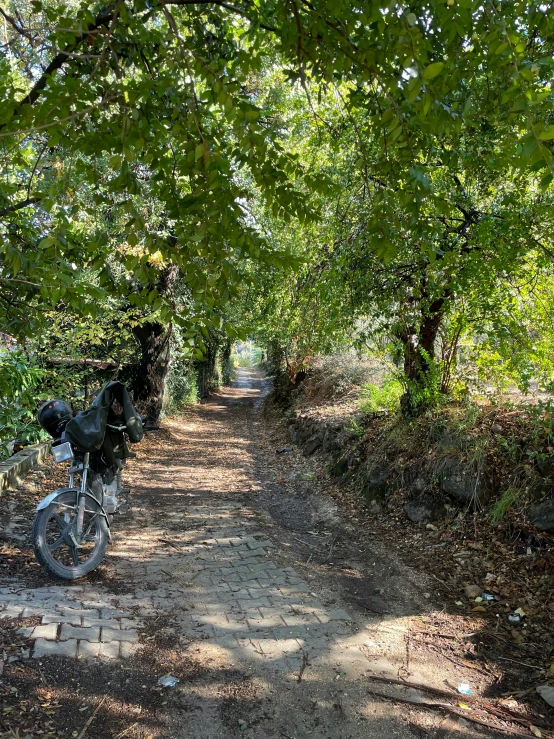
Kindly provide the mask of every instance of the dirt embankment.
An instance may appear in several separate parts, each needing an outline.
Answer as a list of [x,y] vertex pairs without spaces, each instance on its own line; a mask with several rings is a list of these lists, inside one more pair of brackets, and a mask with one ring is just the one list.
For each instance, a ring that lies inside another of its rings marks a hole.
[[332,495],[371,535],[385,539],[402,560],[432,577],[437,587],[431,597],[439,595],[445,602],[444,624],[427,627],[428,646],[446,658],[494,678],[489,693],[510,700],[531,700],[541,709],[536,687],[554,682],[554,537],[549,529],[554,527],[552,487],[549,477],[549,425],[549,416],[542,420],[537,410],[452,408],[409,424],[385,413],[362,414],[339,403],[312,404],[269,412],[280,419],[285,444],[297,445],[326,482]]

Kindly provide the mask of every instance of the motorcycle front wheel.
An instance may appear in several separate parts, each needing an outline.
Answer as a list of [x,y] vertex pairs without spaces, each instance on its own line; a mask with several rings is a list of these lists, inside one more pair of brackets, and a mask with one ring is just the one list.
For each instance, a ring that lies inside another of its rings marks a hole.
[[96,502],[87,495],[83,527],[84,536],[80,545],[75,544],[75,533],[78,497],[78,492],[69,491],[62,493],[46,508],[37,512],[32,533],[33,546],[36,559],[49,575],[62,580],[73,580],[83,577],[98,566],[103,558],[108,544],[109,536],[107,523]]

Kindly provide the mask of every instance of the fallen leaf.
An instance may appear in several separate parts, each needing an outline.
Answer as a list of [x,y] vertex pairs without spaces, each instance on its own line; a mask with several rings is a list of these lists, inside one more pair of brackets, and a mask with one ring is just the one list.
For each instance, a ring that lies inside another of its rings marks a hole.
[[532,734],[537,737],[542,737],[542,734],[540,730],[536,727],[532,725],[529,726],[529,727]]

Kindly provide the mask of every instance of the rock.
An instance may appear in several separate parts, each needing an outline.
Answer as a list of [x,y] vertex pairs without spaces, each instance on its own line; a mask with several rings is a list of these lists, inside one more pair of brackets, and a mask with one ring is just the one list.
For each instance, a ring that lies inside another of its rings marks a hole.
[[416,478],[413,483],[412,486],[415,491],[420,493],[424,491],[427,485],[426,479],[422,478]]
[[385,460],[370,460],[368,466],[360,474],[360,480],[362,487],[362,494],[370,501],[376,499],[382,499],[386,497],[389,489],[389,478],[392,471]]
[[307,456],[312,455],[320,447],[322,443],[322,439],[318,435],[314,435],[307,441],[304,447],[303,453]]
[[347,459],[343,458],[338,459],[331,463],[328,468],[329,474],[335,477],[342,477],[348,470],[349,465]]
[[463,504],[474,508],[487,503],[491,496],[492,491],[487,489],[485,482],[485,478],[483,474],[478,476],[475,471],[469,469],[456,457],[449,457],[444,460],[439,474],[441,486],[444,492]]
[[464,589],[464,594],[470,599],[474,599],[480,596],[482,592],[482,588],[480,586],[473,584],[469,584]]
[[554,500],[549,500],[530,508],[527,513],[528,520],[538,529],[544,531],[549,531],[554,530]]
[[428,499],[420,499],[409,502],[404,505],[404,513],[409,520],[415,523],[423,523],[435,520],[439,517],[439,508],[436,502]]

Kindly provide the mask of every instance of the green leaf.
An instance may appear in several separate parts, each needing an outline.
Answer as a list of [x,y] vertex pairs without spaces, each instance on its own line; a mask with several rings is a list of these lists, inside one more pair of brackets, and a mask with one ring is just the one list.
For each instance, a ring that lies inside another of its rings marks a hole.
[[444,67],[444,62],[434,62],[426,67],[423,73],[423,77],[429,79],[437,77],[442,71]]
[[553,181],[554,177],[551,173],[549,173],[545,175],[541,178],[540,185],[541,190],[546,190],[551,183]]
[[546,141],[554,139],[554,125],[549,125],[546,129],[539,134],[539,138],[544,141]]

